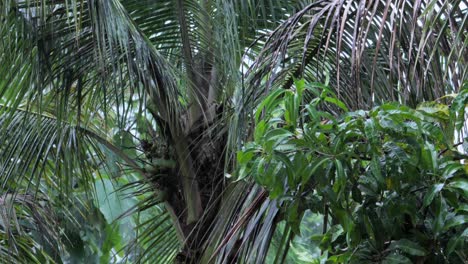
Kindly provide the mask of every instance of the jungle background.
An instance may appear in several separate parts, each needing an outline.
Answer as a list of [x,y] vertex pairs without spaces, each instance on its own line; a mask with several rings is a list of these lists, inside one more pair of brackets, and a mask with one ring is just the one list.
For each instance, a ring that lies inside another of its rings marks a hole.
[[0,256],[4,263],[462,263],[467,261],[468,216],[467,117],[467,0],[378,1],[324,0],[311,1],[253,0],[1,0],[0,5]]

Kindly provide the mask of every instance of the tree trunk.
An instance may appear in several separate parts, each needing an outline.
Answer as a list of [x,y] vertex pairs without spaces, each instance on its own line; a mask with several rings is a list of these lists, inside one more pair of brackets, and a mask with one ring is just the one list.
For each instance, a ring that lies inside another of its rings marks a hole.
[[223,152],[227,137],[223,136],[217,139],[211,137],[207,131],[210,127],[201,126],[201,128],[192,132],[189,136],[189,145],[188,150],[190,157],[193,161],[193,167],[197,172],[195,176],[200,187],[201,204],[204,209],[203,213],[199,219],[195,222],[188,222],[184,217],[187,206],[187,202],[180,199],[174,198],[169,199],[169,203],[179,221],[181,232],[184,238],[184,247],[177,258],[180,263],[198,263],[201,256],[201,252],[204,242],[209,236],[213,221],[218,211],[219,207],[220,196],[224,187],[223,170],[224,172],[224,157]]

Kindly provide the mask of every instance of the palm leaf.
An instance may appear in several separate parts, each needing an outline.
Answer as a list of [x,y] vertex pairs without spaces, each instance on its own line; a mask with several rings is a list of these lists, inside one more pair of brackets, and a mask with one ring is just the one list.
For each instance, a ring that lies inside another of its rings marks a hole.
[[396,2],[388,1],[361,2],[349,1],[319,1],[311,4],[293,16],[274,31],[251,70],[251,83],[258,86],[266,76],[265,89],[272,85],[290,87],[292,78],[303,77],[311,81],[324,81],[328,73],[331,77],[330,82],[341,99],[349,104],[352,109],[365,108],[386,100],[395,100],[413,105],[424,100],[434,100],[449,92],[457,92],[466,74],[465,64],[466,56],[463,29],[466,22],[466,3],[462,1],[419,1],[415,3],[401,0]]

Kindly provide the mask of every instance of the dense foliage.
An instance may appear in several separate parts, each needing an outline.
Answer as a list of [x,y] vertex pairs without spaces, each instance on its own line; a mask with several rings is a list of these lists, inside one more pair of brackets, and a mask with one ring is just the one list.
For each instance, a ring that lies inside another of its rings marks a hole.
[[[269,196],[280,204],[287,222],[293,234],[300,236],[300,223],[305,211],[309,210],[324,215],[324,234],[311,238],[320,241],[320,247],[330,263],[381,263],[461,263],[468,258],[466,250],[468,235],[468,186],[467,141],[457,135],[465,120],[465,107],[468,102],[468,86],[456,96],[440,100],[450,102],[450,106],[439,102],[424,102],[414,109],[394,103],[389,103],[378,106],[369,111],[349,111],[326,86],[314,83],[306,84],[302,81],[297,81],[293,90],[278,90],[269,95],[256,110],[256,127],[253,141],[247,143],[237,156],[239,164],[237,179],[252,177],[269,191]],[[338,117],[331,115],[329,108],[343,113]]]
[[[466,26],[468,22],[468,0],[103,0],[0,0],[0,262],[18,263],[309,263],[318,258],[340,261],[365,255],[377,260],[398,254],[419,261],[429,260],[442,247],[448,260],[463,258],[464,225],[462,190],[466,190],[461,160],[465,157],[452,146],[461,143],[467,132],[459,133],[466,93],[460,89],[467,78]],[[423,209],[396,219],[391,238],[366,237],[367,229],[388,230],[384,208],[386,200],[397,210],[397,200],[404,200],[407,212],[420,208],[412,199],[422,199]],[[421,221],[439,217],[455,222],[444,223],[432,244],[432,228],[421,229]],[[331,92],[294,83],[296,79],[327,84]],[[417,255],[407,253],[411,245]],[[234,170],[240,180],[230,177]],[[444,181],[444,172],[453,176]]]

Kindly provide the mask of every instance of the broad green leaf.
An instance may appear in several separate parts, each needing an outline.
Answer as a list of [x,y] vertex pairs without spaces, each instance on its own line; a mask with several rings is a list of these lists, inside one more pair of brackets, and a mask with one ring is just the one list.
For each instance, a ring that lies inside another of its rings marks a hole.
[[458,162],[449,162],[447,163],[442,165],[440,165],[444,167],[442,176],[443,176],[444,179],[449,179],[455,176],[458,171],[463,171],[463,165]]
[[446,105],[434,102],[422,102],[417,108],[417,110],[422,111],[427,114],[432,116],[443,120],[447,120],[449,117],[449,107]]
[[466,198],[467,196],[468,198],[468,179],[459,178],[461,179],[457,179],[452,181],[447,185],[450,187],[462,190]]
[[444,184],[436,184],[432,186],[431,187],[426,194],[424,198],[423,207],[426,207],[431,204],[431,203],[435,196],[436,195],[441,191],[444,186]]
[[327,262],[336,263],[348,263],[349,260],[352,255],[352,252],[345,252],[345,253],[337,255],[330,256],[327,261]]
[[301,99],[297,93],[291,94],[290,95],[289,92],[285,98],[285,109],[284,118],[288,126],[295,128],[298,122],[298,118],[300,103]]
[[423,256],[427,255],[427,252],[422,246],[415,242],[411,241],[407,239],[403,239],[396,241],[392,241],[391,245],[390,246],[391,249],[399,249],[404,252],[411,255],[416,256]]
[[256,125],[254,135],[254,140],[258,143],[260,143],[260,141],[264,135],[266,128],[266,121],[264,120],[262,120]]
[[287,91],[282,89],[278,89],[274,91],[266,98],[266,99],[261,102],[257,109],[255,113],[255,123],[259,123],[260,117],[262,113],[263,110],[267,113],[271,112],[273,108],[277,107],[282,100],[279,100],[281,95],[282,95]]
[[254,150],[252,149],[248,149],[243,151],[238,151],[237,154],[237,160],[239,163],[240,164],[245,164],[247,163],[253,158],[254,154]]
[[125,154],[132,158],[136,158],[137,157],[135,144],[133,140],[133,135],[128,131],[120,130],[122,131],[120,131],[114,135],[114,141],[122,150]]
[[465,82],[461,90],[452,103],[450,110],[451,110],[451,118],[456,121],[455,122],[455,127],[457,130],[461,130],[463,126],[466,121],[465,118],[465,114],[466,108],[468,104],[468,82]]
[[335,182],[333,188],[336,194],[337,192],[338,196],[338,200],[345,188],[346,184],[346,177],[345,170],[344,170],[342,162],[339,160],[335,160],[335,164],[336,174]]
[[468,204],[464,204],[466,203],[462,204],[457,208],[457,212],[463,212],[468,213]]
[[344,233],[344,231],[341,225],[333,225],[327,230],[326,234],[324,234],[320,242],[320,249],[321,247],[324,251],[325,250],[329,247],[330,243],[334,242],[339,237]]
[[135,198],[129,198],[121,201],[120,196],[126,195],[125,193],[119,192],[115,183],[108,179],[102,179],[100,180],[96,180],[95,185],[97,197],[96,206],[101,212],[104,216],[108,224],[113,223],[116,219],[122,215],[133,206],[137,202]]
[[467,239],[466,234],[468,234],[468,228],[463,232],[465,235],[464,237],[463,234],[459,234],[455,235],[451,238],[447,244],[446,250],[446,254],[449,255],[453,252],[455,251],[455,249],[461,245]]
[[307,183],[317,170],[319,168],[325,163],[330,161],[330,159],[326,157],[322,157],[324,158],[320,158],[313,161],[312,165],[307,168],[311,168],[303,174],[302,180],[302,184],[303,184]]
[[281,128],[278,128],[270,130],[265,134],[265,140],[268,141],[275,141],[279,143],[281,142],[285,139],[289,137],[293,136],[293,133],[285,129]]
[[273,157],[279,160],[282,164],[286,171],[288,178],[288,183],[291,188],[295,188],[297,184],[296,182],[295,175],[295,167],[294,169],[290,159],[287,155],[283,153],[278,151],[274,151]]
[[335,217],[336,217],[343,228],[345,232],[350,233],[354,229],[355,225],[351,214],[345,210],[344,210],[340,208],[333,208],[333,209],[335,212]]
[[[371,221],[368,215],[366,214],[364,215],[363,216],[364,223],[366,230],[367,234],[369,234],[369,237],[373,245],[376,246],[376,240],[375,231]],[[365,211],[364,212],[365,214]],[[378,233],[378,230],[377,231]]]
[[296,90],[299,94],[303,94],[302,93],[306,86],[305,80],[303,79],[295,79],[294,82],[295,88],[296,86]]
[[368,140],[370,141],[372,147],[373,146],[378,142],[378,133],[375,126],[375,122],[373,119],[369,119],[367,120],[366,120],[364,124],[365,124],[364,129],[365,127],[365,134]]
[[300,225],[302,217],[302,213],[299,208],[300,204],[300,200],[296,200],[288,207],[287,212],[287,217],[288,223],[290,226],[295,235],[301,236],[300,229]]
[[254,168],[256,167],[257,171],[257,175],[264,175],[265,171],[265,167],[266,161],[264,157],[259,157],[256,161],[256,165],[255,164]]
[[444,228],[446,231],[451,228],[454,227],[468,223],[468,215],[458,215],[456,216],[451,218],[447,220],[447,221],[444,226]]
[[[381,171],[382,169],[380,163],[380,162],[377,156],[374,156],[371,161],[370,166],[371,167],[372,175],[375,179],[379,185],[379,186],[381,189],[384,185],[385,187],[385,180],[383,176]],[[388,189],[388,186],[387,187]]]
[[249,172],[247,168],[247,166],[245,163],[244,165],[240,165],[240,169],[239,167],[238,172],[236,176],[236,180],[238,181],[242,180],[247,177]]
[[100,257],[100,263],[102,264],[106,264],[110,263],[113,256],[112,248],[113,249],[117,251],[121,249],[122,248],[121,243],[122,238],[119,231],[119,227],[118,223],[113,223],[115,224],[110,224],[106,225],[105,230],[106,236],[101,247],[102,247],[102,253],[103,253]]
[[396,253],[391,253],[384,259],[382,263],[385,264],[410,264],[412,263],[410,259],[403,255]]
[[434,145],[431,144],[427,142],[426,141],[422,150],[422,161],[425,168],[428,169],[433,170],[431,171],[435,172],[438,165],[437,164],[437,153],[435,149]]
[[434,197],[434,201],[435,213],[435,218],[432,227],[437,238],[440,234],[447,217],[446,204],[445,200],[442,195]]
[[328,96],[324,98],[325,101],[333,104],[337,106],[343,110],[344,112],[348,112],[349,110],[344,103],[336,98],[330,97],[328,97]]

